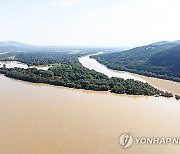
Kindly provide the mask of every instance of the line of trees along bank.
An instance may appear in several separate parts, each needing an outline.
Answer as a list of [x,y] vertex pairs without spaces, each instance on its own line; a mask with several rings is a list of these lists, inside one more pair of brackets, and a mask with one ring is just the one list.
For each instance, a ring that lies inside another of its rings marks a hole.
[[176,46],[167,44],[165,45],[150,45],[136,48],[125,51],[112,53],[107,53],[99,55],[91,56],[94,58],[99,62],[107,66],[108,68],[116,70],[125,71],[142,75],[153,77],[170,80],[178,82],[180,82],[180,66],[179,68],[180,62],[180,45]]
[[80,65],[78,62],[74,61],[74,62],[61,63],[52,67],[48,70],[47,71],[43,70],[38,70],[35,68],[24,69],[20,68],[0,68],[0,73],[5,74],[5,76],[12,78],[30,82],[37,83],[45,83],[58,86],[63,86],[73,88],[90,90],[101,91],[110,91],[113,93],[121,94],[140,95],[145,95],[149,96],[156,95],[168,97],[172,97],[174,96],[170,93],[161,91],[156,88],[153,87],[147,83],[145,83],[131,79],[125,80],[121,78],[116,78],[114,77],[109,79],[106,75],[97,72],[92,70],[89,70]]
[[39,65],[52,65],[48,70],[38,70],[35,68],[21,69],[23,68],[0,68],[0,73],[5,74],[5,76],[25,81],[36,83],[45,83],[58,86],[63,86],[73,88],[90,90],[101,91],[110,91],[113,93],[121,94],[140,95],[145,95],[150,96],[155,95],[169,97],[174,97],[171,93],[161,91],[155,88],[147,83],[145,83],[131,79],[125,80],[121,78],[109,78],[105,75],[101,73],[97,72],[93,70],[90,70],[84,67],[79,63],[78,58],[82,54],[70,54],[63,52],[59,53],[55,52],[38,53],[32,52],[34,53],[22,53],[15,55],[15,60],[28,64],[29,66],[34,65],[38,66]]

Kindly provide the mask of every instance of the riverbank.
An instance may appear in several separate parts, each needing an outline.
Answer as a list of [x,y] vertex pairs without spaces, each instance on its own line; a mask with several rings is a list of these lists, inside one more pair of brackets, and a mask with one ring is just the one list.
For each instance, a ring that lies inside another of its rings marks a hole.
[[[37,64],[46,65],[51,65],[51,67],[44,67],[44,70],[36,66],[37,69],[29,67],[25,69],[13,68],[12,66],[11,69],[7,68],[1,68],[0,72],[4,74],[9,77],[16,79],[30,82],[41,83],[49,84],[59,86],[63,86],[71,88],[99,91],[109,91],[113,93],[121,94],[140,95],[154,96],[159,97],[157,96],[174,97],[171,93],[157,89],[150,85],[140,78],[126,72],[118,72],[118,73],[113,70],[109,70],[104,66],[98,63],[96,60],[89,58],[89,56],[79,57],[82,55],[73,55],[58,53],[54,53],[53,56],[48,53],[28,53],[28,55],[26,54],[19,55],[19,60],[25,64],[21,63],[21,68],[28,65],[32,64],[37,65]],[[96,65],[98,65],[99,70],[96,69]],[[91,54],[93,55],[102,54],[98,53],[96,54]],[[55,60],[57,65],[54,65]],[[88,66],[92,66],[92,70],[90,67]],[[83,64],[88,64],[87,66]],[[93,66],[95,68],[93,71]],[[105,71],[103,70],[105,67]]]
[[[75,61],[65,61],[62,63],[57,64],[59,65],[54,65],[47,70],[41,70],[33,68],[24,69],[22,68],[0,68],[0,73],[5,74],[5,76],[16,79],[30,82],[35,83],[43,83],[52,85],[61,86],[72,88],[89,90],[100,91],[109,91],[113,93],[120,94],[140,95],[153,96],[159,97],[160,96],[169,97],[173,97],[172,93],[162,91],[155,88],[147,83],[145,83],[131,79],[126,80],[122,78],[119,78],[115,77],[109,78],[105,75],[92,70],[90,70],[84,67],[75,59],[73,60]],[[177,100],[179,99],[179,95],[175,96]]]
[[74,63],[59,64],[58,66],[52,67],[48,70],[46,71],[33,68],[26,69],[20,68],[0,68],[0,72],[1,74],[5,74],[6,77],[8,77],[16,79],[35,83],[42,83],[59,86],[65,86],[65,87],[81,89],[99,91],[109,91],[113,93],[120,94],[141,95],[152,96],[156,96],[173,97],[173,95],[172,94],[167,92],[161,91],[151,86],[147,83],[142,83],[144,82],[137,81],[130,79],[125,80],[121,78],[109,78],[105,75],[102,74],[95,71],[90,70],[86,69],[78,63],[76,62]]
[[113,70],[108,68],[104,65],[99,63],[98,61],[94,59],[89,57],[90,56],[84,56],[79,59],[80,63],[85,67],[86,67],[91,70],[93,69],[110,77],[119,77],[127,79],[129,78],[133,78],[133,79],[148,83],[154,87],[155,87],[161,90],[171,92],[174,94],[180,95],[180,83],[167,80],[144,76],[131,73],[127,72]]

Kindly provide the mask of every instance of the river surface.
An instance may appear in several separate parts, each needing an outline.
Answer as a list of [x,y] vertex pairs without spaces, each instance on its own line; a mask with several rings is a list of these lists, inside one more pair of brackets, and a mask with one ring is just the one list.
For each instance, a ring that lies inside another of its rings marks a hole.
[[161,153],[165,154],[174,153],[179,153],[180,149],[180,145],[134,145],[130,148],[125,150],[118,143],[119,135],[125,132],[132,132],[134,136],[138,136],[175,137],[180,135],[180,103],[174,99],[138,96],[118,95],[112,94],[108,92],[96,92],[72,89],[39,84],[33,84],[8,78],[0,74],[0,141],[0,153],[5,154],[47,154],[51,153],[56,154],[67,154],[65,153],[73,154],[100,153],[107,154],[111,153],[116,154],[122,153],[123,154],[144,154]]
[[37,68],[39,70],[48,70],[49,68],[49,66],[32,66],[28,67],[28,65],[17,61],[0,61],[0,68],[3,67],[4,63],[6,67],[9,68],[13,68],[17,67],[26,69],[29,68]]
[[4,63],[5,64],[7,68],[12,68],[17,67],[27,69],[28,67],[28,65],[22,63],[17,61],[0,61],[0,67],[3,67]]
[[173,153],[171,154],[180,153],[180,145],[134,145],[128,149],[124,149],[119,145],[118,140],[119,136],[123,133],[130,132],[135,136],[140,137],[180,137],[180,103],[173,98],[155,97],[120,95],[113,94],[109,92],[97,92],[73,89],[42,84],[35,84],[8,78],[0,74],[0,153],[5,154],[75,154],[145,154],[157,154],[161,153],[166,154]]
[[10,52],[0,52],[0,55],[6,54]]
[[126,79],[132,79],[144,82],[148,82],[149,84],[162,90],[171,92],[175,94],[179,94],[180,96],[180,83],[167,80],[160,79],[156,78],[148,77],[131,73],[122,71],[118,71],[107,68],[106,66],[101,64],[96,60],[92,58],[89,57],[91,56],[84,56],[79,58],[80,63],[85,67],[92,70],[93,69],[98,72],[100,72],[108,76],[109,77],[120,77]]

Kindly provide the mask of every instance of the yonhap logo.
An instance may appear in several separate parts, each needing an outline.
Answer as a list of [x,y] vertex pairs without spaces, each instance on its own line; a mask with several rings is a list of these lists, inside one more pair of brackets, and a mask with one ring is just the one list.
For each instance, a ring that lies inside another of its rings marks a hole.
[[126,148],[130,147],[133,143],[133,136],[134,135],[125,133],[123,134],[119,137],[119,143],[122,147],[126,149]]
[[180,145],[180,137],[134,137],[132,133],[124,133],[120,135],[119,140],[118,140],[120,145],[125,149],[126,149],[133,145],[134,144],[149,145],[147,144],[152,145],[164,145],[173,144]]

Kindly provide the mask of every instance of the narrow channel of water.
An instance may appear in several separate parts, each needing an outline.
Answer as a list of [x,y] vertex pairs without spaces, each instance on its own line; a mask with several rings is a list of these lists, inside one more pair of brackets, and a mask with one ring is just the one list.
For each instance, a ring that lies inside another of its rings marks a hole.
[[0,61],[0,69],[2,66],[3,68],[5,64],[5,67],[10,68],[15,68],[15,67],[27,69],[28,68],[37,68],[39,70],[48,70],[49,68],[49,66],[32,66],[28,67],[28,65],[17,61]]
[[96,71],[104,74],[111,78],[112,77],[118,77],[126,79],[132,79],[140,81],[145,82],[144,80],[138,77],[127,72],[123,72],[117,71],[110,69],[109,69],[104,65],[101,64],[96,60],[92,58],[89,57],[91,56],[86,56],[79,58],[79,62],[85,67],[91,70],[94,69]]
[[79,62],[85,67],[91,70],[93,69],[94,70],[98,72],[100,72],[108,76],[109,77],[118,77],[126,79],[132,79],[144,82],[148,82],[149,84],[162,90],[171,92],[175,94],[180,94],[180,83],[167,80],[160,79],[156,78],[148,77],[131,73],[122,71],[113,70],[108,68],[104,65],[101,64],[96,60],[92,58],[91,59],[89,54],[88,56],[81,57],[79,58]]
[[17,61],[0,61],[0,67],[3,67],[4,64],[7,68],[14,68],[15,67],[27,69],[28,67],[28,65]]
[[[180,104],[174,98],[154,97],[119,95],[113,94],[109,92],[98,92],[59,87],[43,84],[37,84],[20,81],[8,78],[2,75],[0,75],[0,146],[0,153],[5,154],[47,154],[51,153],[56,154],[63,153],[76,154],[92,154],[97,153],[110,154],[108,153],[117,154],[142,154],[161,153],[165,154],[174,153],[179,153],[180,150],[180,146],[171,144],[165,145],[134,145],[128,149],[124,149],[119,145],[118,140],[119,136],[123,133],[133,133],[133,136],[140,137],[178,137],[180,133],[180,111]],[[171,90],[175,85],[178,89],[178,83],[161,80],[164,86],[167,82]],[[93,59],[86,58],[86,63],[91,63]],[[153,79],[160,87],[159,79]],[[96,70],[96,64],[91,68]],[[148,77],[141,78],[146,81]],[[81,61],[83,57],[79,59]]]

